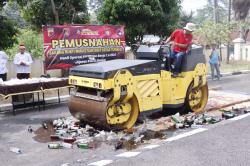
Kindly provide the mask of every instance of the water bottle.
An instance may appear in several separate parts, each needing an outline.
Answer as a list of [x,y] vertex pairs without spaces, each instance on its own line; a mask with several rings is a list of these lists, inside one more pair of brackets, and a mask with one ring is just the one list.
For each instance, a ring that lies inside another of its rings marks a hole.
[[48,146],[49,149],[58,149],[62,146],[58,143],[49,143]]
[[19,154],[21,154],[21,150],[20,149],[15,147],[11,147],[10,150],[12,152]]
[[62,144],[62,147],[67,148],[73,148],[73,145],[69,143],[62,142],[61,146]]

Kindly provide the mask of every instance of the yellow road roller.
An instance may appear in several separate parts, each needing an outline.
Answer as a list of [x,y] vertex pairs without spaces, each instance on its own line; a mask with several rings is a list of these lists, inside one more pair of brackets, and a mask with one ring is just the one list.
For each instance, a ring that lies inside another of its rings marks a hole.
[[156,45],[150,46],[146,45],[142,45],[138,48],[135,60],[119,59],[78,66],[70,69],[69,84],[74,85],[75,89],[71,95],[69,103],[69,109],[71,114],[78,119],[92,125],[108,129],[120,129],[131,128],[137,120],[139,115],[143,113],[148,113],[161,110],[166,111],[168,110],[163,108],[183,108],[190,111],[197,112],[203,111],[208,99],[208,89],[206,79],[206,62],[202,47],[197,46],[191,49],[191,52],[183,59],[181,72],[178,77],[172,77],[170,50],[168,46]]

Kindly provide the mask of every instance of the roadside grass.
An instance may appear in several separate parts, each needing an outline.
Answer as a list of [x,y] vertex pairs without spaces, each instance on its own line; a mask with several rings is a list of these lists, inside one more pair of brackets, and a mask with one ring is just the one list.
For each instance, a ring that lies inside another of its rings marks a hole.
[[[244,70],[250,70],[250,62],[240,61],[230,61],[230,62],[228,65],[226,62],[222,62],[220,68],[220,72],[223,73],[234,72],[238,72]],[[210,66],[208,63],[208,74],[212,73],[211,72]]]

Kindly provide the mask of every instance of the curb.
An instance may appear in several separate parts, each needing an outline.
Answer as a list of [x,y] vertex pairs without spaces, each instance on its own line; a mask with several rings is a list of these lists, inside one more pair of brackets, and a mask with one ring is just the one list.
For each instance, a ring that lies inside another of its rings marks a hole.
[[[222,77],[225,77],[235,75],[246,74],[250,73],[250,70],[241,70],[243,71],[238,71],[225,73],[221,73]],[[207,79],[211,79],[211,75],[207,75]]]
[[208,109],[205,111],[209,111],[207,112],[212,111],[219,110],[224,108],[229,107],[234,105],[243,103],[248,102],[250,101],[250,98],[243,100],[234,102],[227,104],[226,104],[219,106]]

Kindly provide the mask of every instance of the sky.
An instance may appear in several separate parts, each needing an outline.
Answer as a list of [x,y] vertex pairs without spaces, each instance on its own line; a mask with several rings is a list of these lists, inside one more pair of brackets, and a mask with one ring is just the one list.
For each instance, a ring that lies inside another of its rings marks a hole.
[[181,4],[183,11],[188,12],[186,13],[190,13],[191,11],[191,10],[195,12],[196,10],[201,8],[206,5],[207,1],[208,0],[183,0],[182,4]]

